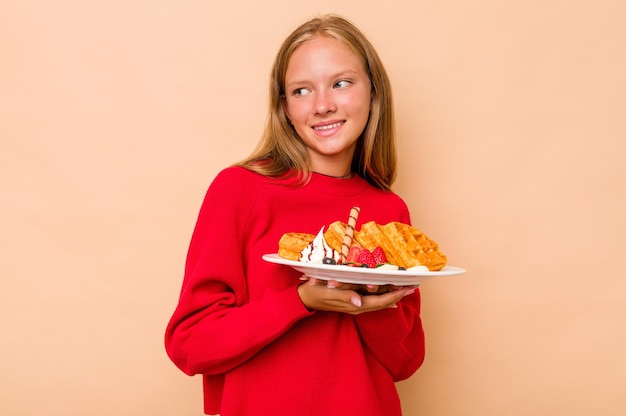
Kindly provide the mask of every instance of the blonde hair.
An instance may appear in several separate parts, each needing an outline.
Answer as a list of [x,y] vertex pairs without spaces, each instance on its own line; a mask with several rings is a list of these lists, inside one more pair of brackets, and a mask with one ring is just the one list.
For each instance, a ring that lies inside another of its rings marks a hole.
[[391,87],[387,73],[375,49],[366,37],[359,29],[346,19],[335,15],[324,15],[312,19],[302,24],[285,39],[276,56],[270,75],[269,104],[268,116],[263,134],[259,143],[250,156],[237,164],[251,170],[267,176],[298,175],[301,183],[306,183],[310,176],[308,156],[305,145],[289,122],[281,104],[282,98],[285,94],[285,76],[290,58],[295,50],[305,42],[319,36],[327,36],[339,41],[351,49],[363,64],[372,86],[372,94],[369,119],[365,128],[358,140],[352,163],[352,171],[360,175],[377,188],[389,191],[396,175],[395,127]]

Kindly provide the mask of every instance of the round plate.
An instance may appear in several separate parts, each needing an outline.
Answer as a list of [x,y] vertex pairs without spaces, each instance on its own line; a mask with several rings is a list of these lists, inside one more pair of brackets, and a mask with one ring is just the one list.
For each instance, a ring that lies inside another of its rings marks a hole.
[[425,280],[436,277],[458,275],[465,273],[466,270],[458,267],[446,266],[441,271],[403,270],[374,269],[337,265],[328,265],[316,263],[307,263],[289,260],[278,256],[275,252],[274,254],[266,254],[262,256],[263,260],[272,263],[289,266],[309,276],[324,280],[335,280],[339,282],[358,284],[367,284],[380,285],[391,284],[400,286],[413,285],[418,285]]

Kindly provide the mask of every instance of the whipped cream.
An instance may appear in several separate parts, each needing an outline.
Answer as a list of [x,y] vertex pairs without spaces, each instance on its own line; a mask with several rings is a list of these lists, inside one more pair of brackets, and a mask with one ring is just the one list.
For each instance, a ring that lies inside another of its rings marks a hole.
[[333,258],[337,262],[340,258],[340,254],[328,245],[324,238],[324,228],[323,226],[313,241],[301,251],[301,256],[300,261],[307,263],[323,263],[324,257]]
[[427,266],[421,265],[416,265],[418,266],[411,267],[406,270],[408,270],[418,272],[429,272],[429,270]]
[[[387,263],[386,263],[379,266],[377,266],[376,270],[399,270],[399,266],[393,264]],[[411,267],[405,270],[416,272],[429,272],[429,270],[427,266],[421,265],[416,265],[418,266]]]
[[399,270],[399,266],[389,263],[385,263],[376,267],[377,270]]

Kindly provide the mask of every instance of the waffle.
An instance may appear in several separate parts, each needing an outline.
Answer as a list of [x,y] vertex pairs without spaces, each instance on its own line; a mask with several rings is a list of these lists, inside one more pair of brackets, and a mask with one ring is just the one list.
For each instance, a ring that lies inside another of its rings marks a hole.
[[342,244],[344,238],[346,227],[346,223],[339,221],[335,221],[329,225],[324,233],[324,238],[328,245],[337,252],[341,252]]
[[360,230],[356,232],[354,237],[357,242],[372,251],[376,246],[380,246],[385,253],[389,262],[396,265],[406,268],[423,265],[432,271],[440,270],[447,264],[447,258],[439,249],[437,243],[427,237],[424,233],[409,225],[397,222],[391,222],[385,225],[379,225],[372,221],[362,225]]
[[284,234],[279,241],[279,247],[278,254],[280,257],[295,261],[299,261],[300,259],[302,250],[308,246],[308,244],[314,240],[315,236],[314,234],[290,232]]

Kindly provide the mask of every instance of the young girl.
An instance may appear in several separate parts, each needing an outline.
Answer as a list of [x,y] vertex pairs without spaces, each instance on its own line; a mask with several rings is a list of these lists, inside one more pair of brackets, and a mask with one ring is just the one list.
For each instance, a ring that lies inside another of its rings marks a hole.
[[323,281],[303,276],[291,268],[262,261],[262,255],[277,252],[279,239],[285,232],[317,233],[321,227],[338,220],[346,222],[352,206],[360,207],[359,224],[372,220],[383,225],[392,221],[411,223],[407,205],[390,190],[396,171],[393,110],[389,81],[379,57],[366,37],[346,19],[331,15],[310,20],[298,28],[282,43],[271,72],[269,117],[262,140],[250,158],[219,173],[207,191],[190,244],[179,302],[166,330],[166,349],[172,361],[188,375],[203,375],[205,413],[225,416],[332,415],[394,416],[402,413],[394,382],[408,378],[420,367],[424,357],[424,337],[421,324],[419,292],[413,287],[365,286]]

